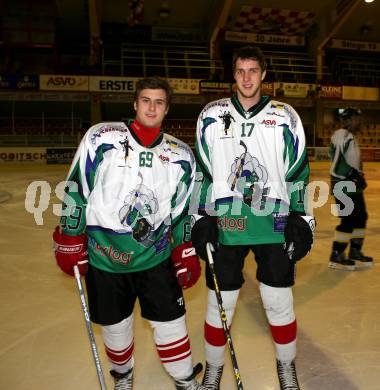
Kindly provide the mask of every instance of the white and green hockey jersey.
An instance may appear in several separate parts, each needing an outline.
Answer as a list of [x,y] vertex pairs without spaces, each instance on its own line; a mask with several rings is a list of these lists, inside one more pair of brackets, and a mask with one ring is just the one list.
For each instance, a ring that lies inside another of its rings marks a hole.
[[267,96],[263,96],[258,104],[247,111],[243,109],[236,95],[209,103],[198,117],[196,141],[196,155],[201,175],[197,180],[199,204],[198,214],[210,214],[211,210],[215,210],[218,216],[219,241],[226,245],[247,245],[273,243],[280,243],[284,241],[283,231],[289,211],[304,212],[304,194],[309,175],[309,168],[303,126],[297,113],[290,105],[272,100]]
[[195,161],[191,150],[186,144],[170,135],[161,132],[159,136],[150,147],[145,147],[140,144],[132,131],[122,122],[94,124],[87,132],[81,142],[72,163],[68,176],[61,220],[62,229],[66,234],[75,235],[85,232],[88,237],[89,262],[95,267],[110,272],[133,272],[148,269],[168,258],[171,252],[171,247],[181,244],[186,239],[185,235],[187,227],[189,198],[194,185]]
[[335,131],[331,138],[331,141],[329,153],[332,162],[330,170],[331,175],[343,180],[347,178],[349,171],[353,168],[358,171],[362,171],[362,166],[360,149],[356,142],[354,135],[346,129],[341,128]]

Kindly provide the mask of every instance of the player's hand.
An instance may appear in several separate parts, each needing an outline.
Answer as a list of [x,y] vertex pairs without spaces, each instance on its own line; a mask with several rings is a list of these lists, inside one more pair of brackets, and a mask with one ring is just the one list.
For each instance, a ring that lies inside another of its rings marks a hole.
[[288,217],[286,226],[284,231],[285,241],[284,248],[290,259],[295,262],[303,258],[311,250],[314,239],[314,234],[316,223],[314,217],[294,212],[291,212]]
[[60,226],[57,226],[53,234],[54,247],[55,257],[58,265],[62,271],[72,276],[74,276],[73,266],[77,265],[81,275],[85,275],[88,267],[87,252],[87,237],[83,234],[75,236],[71,236],[61,232]]
[[184,289],[192,287],[196,283],[199,278],[201,273],[201,269],[199,259],[191,242],[186,242],[172,249],[172,259],[177,279],[180,286]]
[[203,260],[207,260],[207,254],[206,245],[208,242],[211,243],[215,250],[217,249],[218,245],[218,239],[217,218],[213,216],[205,216],[200,219],[196,221],[191,231],[191,239],[195,248],[196,252]]

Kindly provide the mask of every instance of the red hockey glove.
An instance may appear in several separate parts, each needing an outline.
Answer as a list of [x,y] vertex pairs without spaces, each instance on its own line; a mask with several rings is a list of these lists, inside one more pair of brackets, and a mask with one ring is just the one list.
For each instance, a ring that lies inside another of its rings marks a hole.
[[60,232],[60,227],[57,225],[53,234],[55,257],[58,265],[62,271],[72,276],[74,276],[73,266],[77,265],[81,275],[85,275],[87,271],[87,237],[83,234],[75,236],[71,236]]
[[191,242],[186,242],[172,249],[172,258],[176,274],[177,279],[180,286],[184,289],[192,287],[196,283],[199,278],[201,273],[201,269],[199,259],[195,252],[195,248],[193,247]]

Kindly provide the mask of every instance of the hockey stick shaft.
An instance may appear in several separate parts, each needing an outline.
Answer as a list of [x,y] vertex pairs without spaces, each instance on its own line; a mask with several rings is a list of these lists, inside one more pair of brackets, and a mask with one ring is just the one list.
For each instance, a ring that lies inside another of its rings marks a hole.
[[232,340],[227,321],[227,318],[223,303],[222,297],[219,288],[219,286],[215,271],[213,258],[212,251],[212,244],[207,242],[206,247],[208,258],[208,263],[211,274],[213,279],[218,308],[221,321],[224,332],[227,342],[229,350],[235,378],[237,387],[238,390],[243,390],[243,385],[241,379],[240,370],[239,370],[235,352]]
[[244,152],[240,160],[240,163],[238,169],[236,170],[235,177],[231,186],[231,190],[233,191],[235,189],[236,183],[243,169],[244,163],[245,165],[245,160],[247,153],[247,147],[243,141],[240,141],[240,145],[242,145],[244,149]]
[[76,281],[80,298],[83,313],[88,335],[91,347],[93,357],[101,390],[106,390],[106,386],[102,368],[101,365],[100,359],[97,348],[94,334],[90,319],[89,312],[82,284],[81,279],[80,273],[77,264],[73,268]]

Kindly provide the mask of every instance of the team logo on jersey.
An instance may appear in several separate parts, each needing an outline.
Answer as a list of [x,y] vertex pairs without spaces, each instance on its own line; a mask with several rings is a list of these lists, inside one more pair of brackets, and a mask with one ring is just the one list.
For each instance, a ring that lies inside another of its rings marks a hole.
[[227,180],[230,187],[231,191],[236,191],[242,194],[244,203],[254,208],[262,208],[262,204],[264,203],[269,192],[269,188],[267,185],[268,175],[266,168],[260,164],[258,159],[249,153],[246,144],[240,140],[240,144],[243,148],[243,153],[239,156],[235,158],[231,166],[231,172]]
[[127,135],[126,135],[124,140],[123,141],[119,141],[119,143],[122,147],[122,149],[124,153],[124,162],[126,165],[129,155],[129,151],[132,150],[133,152],[133,148],[129,145],[129,140]]
[[233,138],[233,128],[232,121],[235,122],[235,120],[229,111],[224,111],[221,115],[217,116],[222,120],[223,126],[224,124],[223,134],[221,137],[221,139],[226,138]]
[[119,211],[119,218],[120,222],[127,230],[132,232],[132,237],[138,242],[145,246],[148,246],[152,244],[150,238],[154,231],[154,223],[155,215],[158,211],[159,207],[158,201],[153,192],[153,191],[144,185],[141,173],[139,175],[140,183],[124,198],[124,204]]

